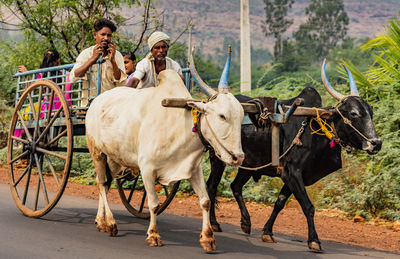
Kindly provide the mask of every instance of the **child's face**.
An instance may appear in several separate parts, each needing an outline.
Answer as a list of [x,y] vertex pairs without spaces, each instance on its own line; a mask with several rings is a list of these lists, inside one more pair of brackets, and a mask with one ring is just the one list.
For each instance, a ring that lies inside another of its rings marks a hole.
[[132,61],[130,58],[130,55],[127,55],[122,58],[124,58],[124,62],[126,73],[127,75],[131,74],[135,71],[136,65],[136,61]]

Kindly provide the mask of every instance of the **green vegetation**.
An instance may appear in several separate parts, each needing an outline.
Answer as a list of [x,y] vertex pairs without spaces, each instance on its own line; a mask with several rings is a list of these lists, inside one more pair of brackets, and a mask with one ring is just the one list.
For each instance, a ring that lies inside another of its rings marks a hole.
[[344,9],[343,0],[311,0],[309,5],[306,9],[306,15],[308,15],[308,19],[306,23],[301,25],[299,29],[295,34],[296,40],[302,44],[302,47],[309,48],[320,57],[326,57],[330,50],[337,45],[337,43],[345,38],[347,31],[347,26],[349,23],[349,19]]
[[[21,22],[17,25],[24,33],[25,41],[36,42],[44,46],[40,48],[44,53],[44,48],[50,48],[57,49],[63,56],[64,61],[70,63],[75,60],[75,58],[85,47],[93,44],[94,40],[91,32],[94,22],[99,18],[106,17],[114,21],[117,26],[123,25],[128,18],[121,16],[117,10],[123,5],[131,6],[140,5],[140,1],[136,0],[123,0],[103,1],[97,0],[89,2],[84,2],[76,0],[48,0],[36,1],[22,0],[18,1],[12,0],[5,0],[0,2],[0,7],[14,14]],[[127,40],[117,34],[114,40],[118,43],[123,42],[126,44]]]
[[[366,52],[372,52],[374,59],[369,68],[365,73],[360,72],[352,62],[346,59],[348,65],[351,69],[362,94],[369,102],[374,109],[374,122],[383,142],[383,148],[378,154],[372,157],[362,153],[347,157],[353,163],[351,172],[345,167],[339,178],[339,185],[328,184],[321,195],[325,197],[324,202],[329,205],[339,207],[354,213],[359,213],[370,216],[396,220],[400,218],[400,161],[398,157],[400,150],[400,120],[397,112],[400,107],[399,93],[400,85],[400,74],[398,70],[400,63],[400,22],[397,16],[388,25],[385,32],[376,38],[369,41],[360,48]],[[340,199],[336,194],[342,191],[349,194]]]
[[291,7],[295,0],[264,0],[265,6],[265,10],[266,18],[262,25],[263,31],[265,34],[265,36],[274,36],[275,40],[274,51],[274,57],[276,58],[280,56],[282,52],[282,36],[285,31],[289,28],[292,23],[293,25],[293,19],[287,19],[286,16],[288,11]]

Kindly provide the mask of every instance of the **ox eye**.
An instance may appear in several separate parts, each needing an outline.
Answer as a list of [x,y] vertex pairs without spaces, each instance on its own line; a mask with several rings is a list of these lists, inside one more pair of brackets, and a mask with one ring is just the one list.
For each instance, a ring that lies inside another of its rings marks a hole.
[[350,112],[350,116],[353,117],[359,117],[358,113],[356,112]]
[[220,119],[225,121],[226,119],[226,117],[222,114],[220,114],[219,117]]

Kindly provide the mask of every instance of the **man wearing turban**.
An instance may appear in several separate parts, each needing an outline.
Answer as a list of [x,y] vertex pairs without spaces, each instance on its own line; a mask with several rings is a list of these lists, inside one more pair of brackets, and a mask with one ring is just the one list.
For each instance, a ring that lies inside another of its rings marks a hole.
[[162,71],[166,69],[170,69],[176,71],[181,77],[183,81],[185,81],[183,76],[181,67],[178,63],[167,56],[170,40],[169,36],[162,32],[158,31],[152,33],[148,40],[148,44],[150,52],[144,59],[137,63],[136,70],[128,79],[127,87],[140,88],[156,87],[158,84],[158,74]]

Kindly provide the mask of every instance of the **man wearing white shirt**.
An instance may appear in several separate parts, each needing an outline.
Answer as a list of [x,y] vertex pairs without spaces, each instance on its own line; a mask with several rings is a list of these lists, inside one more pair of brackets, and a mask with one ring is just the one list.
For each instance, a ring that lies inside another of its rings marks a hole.
[[179,64],[175,61],[167,57],[170,40],[169,36],[162,32],[156,31],[149,37],[148,42],[150,52],[144,59],[137,63],[136,69],[134,73],[129,77],[127,85],[128,87],[139,88],[157,87],[158,83],[158,74],[162,71],[166,69],[171,69],[177,72],[185,83],[185,80],[182,74],[182,70]]

